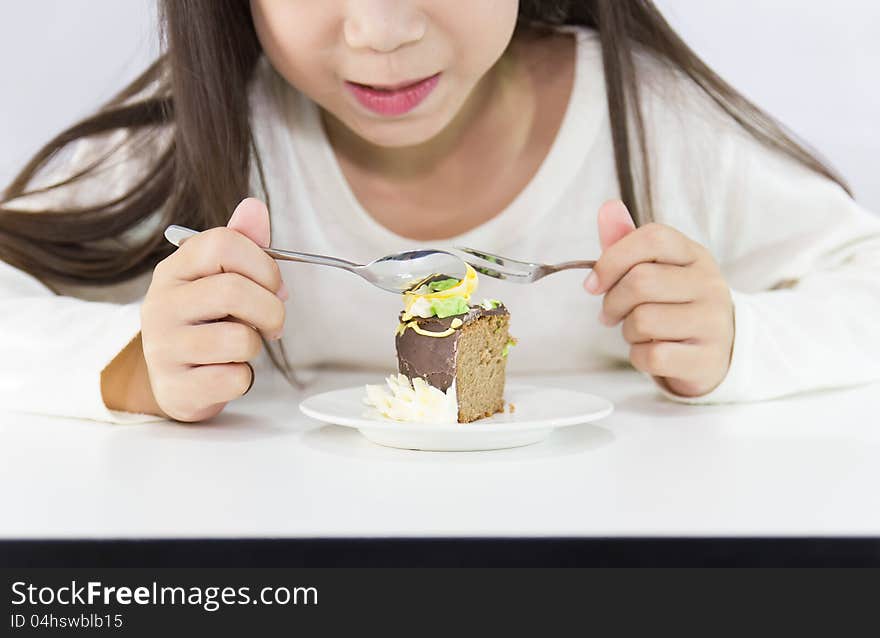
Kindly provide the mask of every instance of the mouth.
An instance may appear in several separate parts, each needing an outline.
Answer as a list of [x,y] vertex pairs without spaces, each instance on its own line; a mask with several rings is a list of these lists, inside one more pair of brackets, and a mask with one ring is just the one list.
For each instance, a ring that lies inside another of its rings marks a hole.
[[413,110],[427,98],[440,81],[441,73],[417,80],[390,84],[368,84],[351,81],[346,81],[345,85],[361,105],[373,112],[385,116],[399,116]]

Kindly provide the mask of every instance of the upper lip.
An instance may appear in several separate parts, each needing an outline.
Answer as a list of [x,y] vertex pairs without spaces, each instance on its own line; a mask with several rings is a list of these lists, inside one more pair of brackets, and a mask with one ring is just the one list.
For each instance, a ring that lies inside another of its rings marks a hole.
[[433,74],[414,79],[393,83],[385,83],[365,82],[353,80],[348,80],[352,83],[372,88],[392,91],[422,82],[437,74]]

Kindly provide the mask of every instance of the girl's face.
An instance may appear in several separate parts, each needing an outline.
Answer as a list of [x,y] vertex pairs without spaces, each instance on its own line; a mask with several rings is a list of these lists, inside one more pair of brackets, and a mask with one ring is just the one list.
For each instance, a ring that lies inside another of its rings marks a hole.
[[290,83],[365,140],[379,146],[395,147],[419,144],[437,135],[452,121],[481,79],[502,55],[512,36],[518,14],[518,0],[250,0],[256,30],[263,49],[275,69]]

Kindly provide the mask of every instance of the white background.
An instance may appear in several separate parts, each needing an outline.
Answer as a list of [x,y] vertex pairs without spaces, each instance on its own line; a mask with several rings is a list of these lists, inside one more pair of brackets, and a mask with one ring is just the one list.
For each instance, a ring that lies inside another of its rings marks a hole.
[[[694,48],[729,81],[807,140],[835,165],[853,185],[857,198],[873,211],[880,211],[880,78],[880,3],[870,0],[837,0],[833,3],[802,0],[661,0],[657,3]],[[26,158],[53,134],[93,110],[148,64],[157,53],[154,0],[32,0],[3,4],[0,13],[0,184],[6,184]]]

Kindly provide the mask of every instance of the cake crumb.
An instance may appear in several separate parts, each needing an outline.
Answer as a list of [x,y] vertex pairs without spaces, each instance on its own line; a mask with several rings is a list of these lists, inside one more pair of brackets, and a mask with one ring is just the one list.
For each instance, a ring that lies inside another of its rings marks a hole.
[[516,409],[516,407],[514,403],[510,402],[508,404],[508,412],[511,414],[515,413]]

